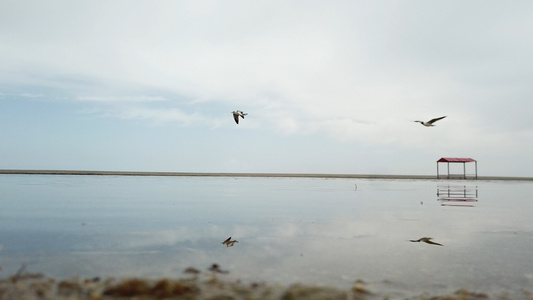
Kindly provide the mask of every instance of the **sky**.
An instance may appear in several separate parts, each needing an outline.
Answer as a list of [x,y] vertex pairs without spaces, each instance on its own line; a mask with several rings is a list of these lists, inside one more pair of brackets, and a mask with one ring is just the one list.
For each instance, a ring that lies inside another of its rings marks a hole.
[[[434,175],[440,157],[470,157],[477,160],[479,176],[533,176],[533,96],[533,2],[528,0],[416,1],[198,1],[0,0],[0,169],[91,170],[189,172],[241,172]],[[425,120],[447,115],[432,128],[412,121]],[[231,114],[235,109],[249,113],[237,126]],[[462,166],[451,170],[462,172]]]

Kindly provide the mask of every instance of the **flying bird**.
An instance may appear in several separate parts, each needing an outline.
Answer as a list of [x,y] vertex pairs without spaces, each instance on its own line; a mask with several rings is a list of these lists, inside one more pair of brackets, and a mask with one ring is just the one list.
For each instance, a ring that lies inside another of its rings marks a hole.
[[239,116],[244,119],[244,117],[248,114],[238,110],[232,112],[234,119],[237,124],[239,124]]
[[428,244],[439,245],[439,246],[443,246],[444,245],[431,241],[433,239],[429,237],[423,237],[417,240],[409,240],[412,242],[424,242]]
[[413,122],[418,122],[422,124],[422,125],[427,127],[431,127],[436,126],[432,124],[435,123],[435,122],[444,118],[446,118],[446,116],[442,116],[444,117],[435,118],[430,120],[426,122],[420,121],[415,121]]
[[234,246],[235,243],[239,243],[238,242],[237,240],[231,240],[231,237],[228,238],[224,241],[221,243],[227,246],[225,247],[230,247]]

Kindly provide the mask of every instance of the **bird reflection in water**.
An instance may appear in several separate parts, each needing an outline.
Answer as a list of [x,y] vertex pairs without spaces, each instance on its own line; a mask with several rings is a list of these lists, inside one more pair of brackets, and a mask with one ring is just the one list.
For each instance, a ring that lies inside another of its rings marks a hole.
[[429,237],[423,237],[417,240],[409,240],[412,242],[424,242],[428,244],[443,246],[442,244],[431,241],[433,239]]
[[197,269],[192,267],[189,267],[184,270],[184,272],[185,274],[192,275],[193,278],[196,279],[198,278],[201,272]]
[[231,235],[230,237],[226,239],[226,240],[221,243],[224,245],[226,245],[226,247],[230,247],[234,246],[235,243],[239,243],[238,242],[237,240],[231,240]]

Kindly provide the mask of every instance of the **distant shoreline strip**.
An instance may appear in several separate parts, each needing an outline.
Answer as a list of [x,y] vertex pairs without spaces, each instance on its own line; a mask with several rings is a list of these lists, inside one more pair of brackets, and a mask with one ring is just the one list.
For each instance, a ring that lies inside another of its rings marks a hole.
[[[375,179],[414,179],[437,180],[436,175],[391,175],[369,174],[331,174],[309,173],[227,173],[205,172],[151,172],[129,171],[94,171],[72,170],[26,170],[0,169],[0,174],[40,175],[84,175],[107,176],[173,176],[192,177],[196,176],[201,177],[269,177],[292,178],[343,178],[348,179],[352,178]],[[503,180],[526,181],[533,181],[533,177],[515,177],[493,176],[478,176],[478,180]],[[466,180],[464,179],[453,179],[456,180]],[[474,179],[465,179],[468,180],[476,180]],[[441,180],[445,180],[443,177]]]

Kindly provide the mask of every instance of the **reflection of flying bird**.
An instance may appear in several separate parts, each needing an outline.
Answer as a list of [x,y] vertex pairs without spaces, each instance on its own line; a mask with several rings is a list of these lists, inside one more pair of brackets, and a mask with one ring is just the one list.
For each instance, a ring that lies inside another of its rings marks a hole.
[[201,273],[200,272],[198,269],[192,267],[188,267],[188,268],[184,270],[184,273],[189,274],[196,276]]
[[430,120],[426,122],[420,121],[415,121],[413,122],[418,122],[422,124],[424,126],[429,127],[436,126],[432,124],[435,123],[435,122],[444,118],[446,118],[446,116],[442,116],[444,117],[435,118]]
[[424,242],[428,244],[439,245],[439,246],[443,246],[444,245],[431,241],[433,239],[429,237],[423,237],[417,240],[409,240],[412,242]]
[[231,237],[228,238],[224,241],[221,243],[223,244],[227,246],[227,247],[231,247],[234,246],[235,243],[239,243],[238,242],[237,240],[231,240]]
[[244,117],[248,114],[238,110],[232,112],[234,119],[237,124],[239,124],[239,116],[244,119]]

